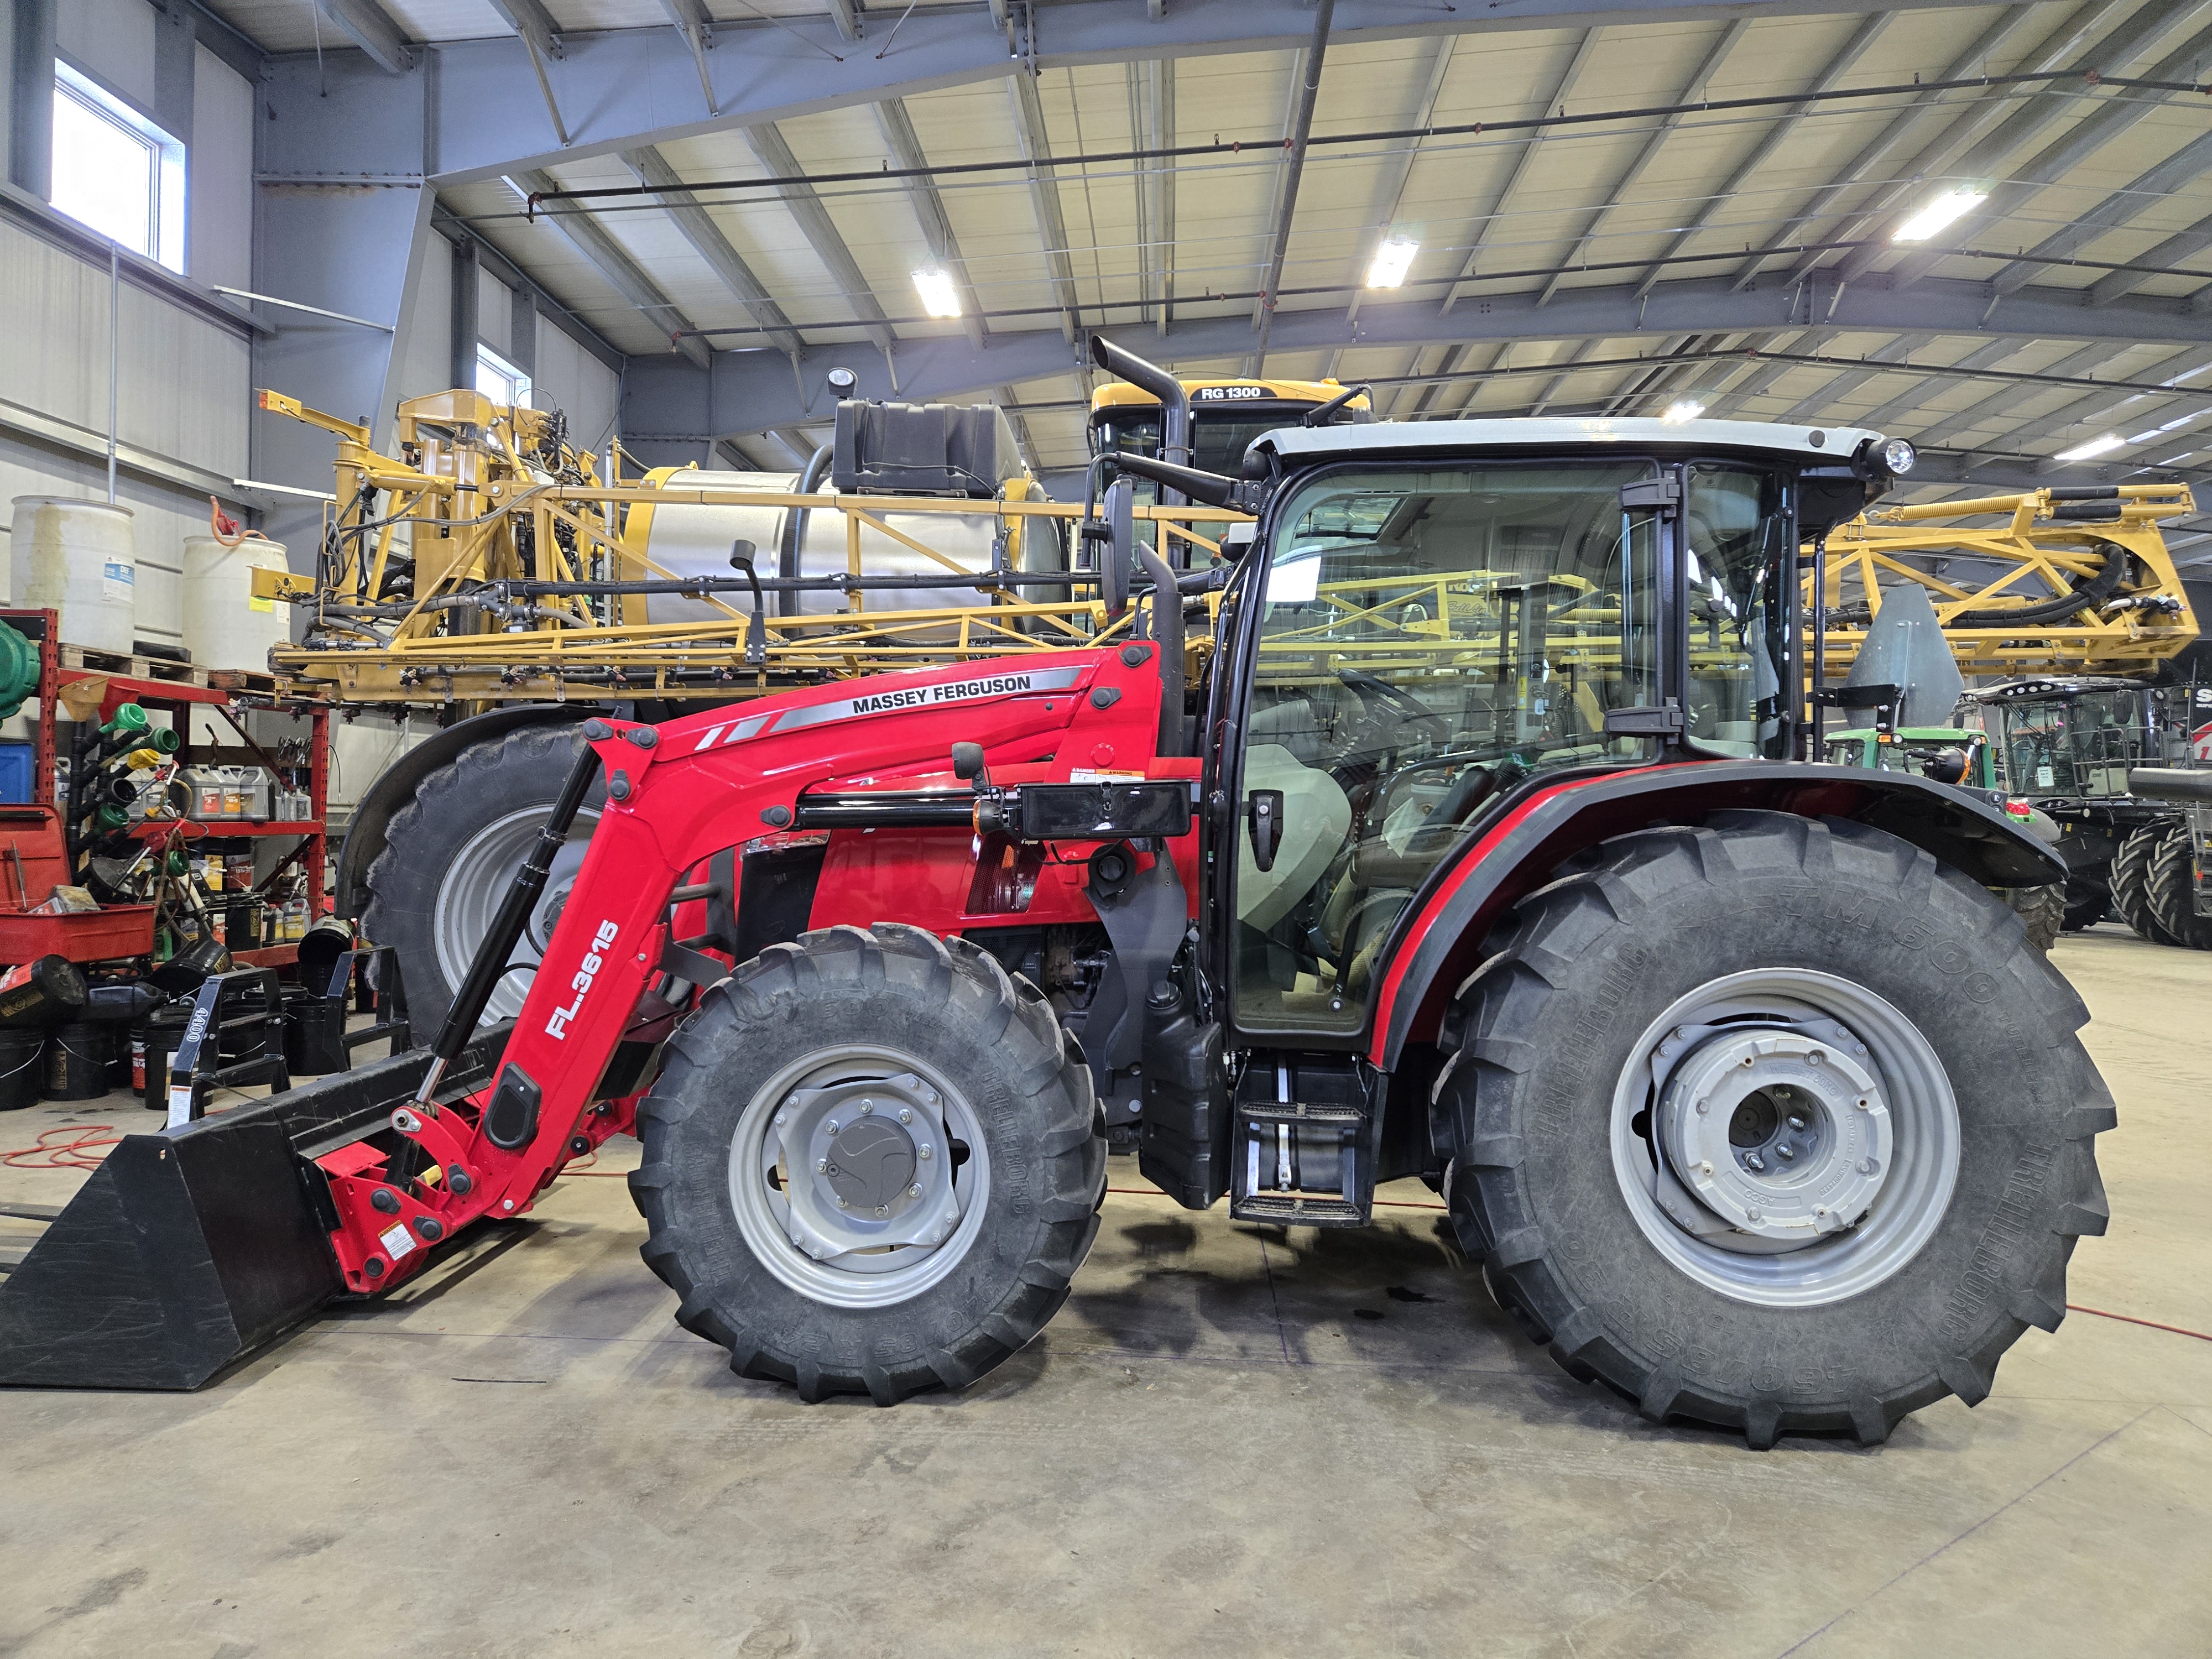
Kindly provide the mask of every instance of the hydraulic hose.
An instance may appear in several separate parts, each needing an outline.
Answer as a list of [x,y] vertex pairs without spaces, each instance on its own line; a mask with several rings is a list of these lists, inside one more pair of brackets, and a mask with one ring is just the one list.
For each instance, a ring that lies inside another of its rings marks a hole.
[[415,1099],[418,1107],[434,1115],[433,1097],[447,1067],[467,1045],[546,884],[552,864],[599,771],[599,758],[587,743],[580,752],[532,848],[514,875],[494,921],[476,951],[467,975],[449,1009],[434,1048],[434,1056]]
[[[811,508],[793,508],[786,514],[779,552],[778,574],[781,579],[794,580],[800,577],[802,554]],[[816,493],[832,460],[835,446],[823,443],[812,453],[802,471],[794,493],[806,496]],[[788,617],[799,614],[800,602],[797,590],[785,590],[780,599],[779,615]]]
[[1944,624],[1945,628],[2035,626],[2062,621],[2085,609],[2101,605],[2113,594],[2125,572],[2129,557],[2125,550],[2113,544],[2101,541],[2096,544],[2106,560],[2102,568],[2066,593],[2024,607],[1966,611],[1954,616]]

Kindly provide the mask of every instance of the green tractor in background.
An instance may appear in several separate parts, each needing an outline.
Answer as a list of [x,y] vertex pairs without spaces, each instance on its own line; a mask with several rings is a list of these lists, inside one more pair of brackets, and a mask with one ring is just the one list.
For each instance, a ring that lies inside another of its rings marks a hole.
[[[1882,726],[1879,725],[1825,735],[1824,758],[1830,763],[1914,773],[1936,781],[1982,794],[2055,848],[2061,840],[2061,827],[2055,819],[2026,800],[2007,795],[1999,776],[1995,750],[1985,732],[1960,726]],[[2021,918],[2032,944],[2047,954],[2061,933],[2089,924],[2069,917],[2067,885],[2055,883],[2046,886],[1998,890]]]
[[[1871,724],[1821,736],[1821,758],[1832,764],[1915,773],[1933,781],[1980,795],[2057,848],[2062,828],[2051,816],[2005,790],[1996,754],[1985,732],[1956,724],[1955,715],[1966,695],[1964,683],[1923,588],[1908,584],[1890,590],[1844,685],[1819,692],[1822,707],[1863,713]],[[2069,883],[1997,890],[2021,916],[2031,943],[2046,954],[2064,930],[2088,924],[2069,916]]]

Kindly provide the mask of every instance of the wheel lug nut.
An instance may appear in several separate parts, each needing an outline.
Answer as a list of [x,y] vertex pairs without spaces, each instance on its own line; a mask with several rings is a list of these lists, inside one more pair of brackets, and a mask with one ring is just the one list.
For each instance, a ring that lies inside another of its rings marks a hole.
[[1777,1146],[1776,1151],[1778,1156],[1785,1160],[1792,1160],[1796,1155],[1795,1148],[1785,1143]]
[[824,1127],[826,1133],[834,1136],[839,1132],[840,1125],[837,1120],[832,1118],[827,1121]]
[[933,1147],[927,1144],[922,1144],[918,1150],[918,1154],[920,1158],[926,1160],[933,1157]]
[[838,1206],[842,1209],[849,1207],[849,1200],[842,1195],[837,1200]]
[[913,1114],[911,1109],[906,1108],[901,1108],[897,1114],[897,1121],[902,1124],[909,1124],[913,1120]]
[[816,1167],[817,1174],[826,1174],[830,1167],[827,1158],[817,1159]]
[[1802,1132],[1807,1127],[1805,1121],[1802,1117],[1793,1115],[1787,1120],[1790,1128]]
[[1859,1166],[1859,1170],[1863,1175],[1872,1176],[1878,1172],[1880,1166],[1875,1159],[1870,1158],[1863,1161]]
[[1825,1051],[1815,1048],[1808,1054],[1808,1064],[1816,1066],[1823,1063],[1825,1057]]
[[1764,1171],[1765,1165],[1764,1162],[1757,1153],[1747,1154],[1745,1161],[1748,1167],[1755,1170]]
[[775,1117],[775,1121],[777,1127],[786,1127],[788,1122],[788,1113],[779,1112]]
[[916,1182],[910,1185],[908,1190],[909,1196],[918,1198],[922,1195],[922,1188],[920,1183]]
[[888,1206],[884,1205],[876,1206],[875,1212],[879,1218],[888,1215]]
[[860,1110],[863,1115],[872,1114],[874,1108],[873,1100],[865,1099],[860,1103]]

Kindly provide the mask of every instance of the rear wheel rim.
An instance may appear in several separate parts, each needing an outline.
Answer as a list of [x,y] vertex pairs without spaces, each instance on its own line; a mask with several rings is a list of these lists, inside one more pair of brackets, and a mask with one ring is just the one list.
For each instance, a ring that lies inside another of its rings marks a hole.
[[[459,849],[439,883],[433,921],[433,938],[439,969],[447,986],[457,991],[465,979],[478,947],[488,933],[514,878],[550,815],[550,806],[524,808],[484,825]],[[518,1016],[526,994],[530,975],[540,960],[575,878],[599,814],[588,810],[578,812],[567,842],[556,854],[544,889],[523,933],[509,953],[510,969],[497,982],[482,1018],[486,1023]]]
[[1719,977],[1679,999],[1639,1036],[1614,1090],[1610,1149],[1621,1193],[1641,1232],[1665,1260],[1696,1282],[1741,1303],[1776,1308],[1823,1306],[1866,1291],[1893,1277],[1921,1250],[1942,1219],[1955,1186],[1961,1150],[1957,1103],[1939,1055],[1909,1018],[1866,987],[1813,969],[1759,969]]
[[739,1232],[754,1257],[786,1285],[818,1303],[842,1309],[878,1309],[904,1303],[939,1283],[958,1265],[982,1231],[992,1168],[980,1120],[963,1094],[940,1071],[908,1053],[876,1045],[851,1044],[817,1051],[785,1066],[754,1092],[732,1132],[728,1168],[729,1192]]

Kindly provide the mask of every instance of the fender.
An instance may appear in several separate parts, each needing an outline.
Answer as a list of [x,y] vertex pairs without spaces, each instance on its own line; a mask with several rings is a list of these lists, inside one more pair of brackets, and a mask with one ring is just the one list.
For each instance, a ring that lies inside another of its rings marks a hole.
[[1530,781],[1504,802],[1479,835],[1433,877],[1402,914],[1372,1013],[1368,1055],[1376,1066],[1394,1069],[1409,1042],[1433,1036],[1449,994],[1478,963],[1482,942],[1516,899],[1543,884],[1563,860],[1605,839],[1657,823],[1692,821],[1713,811],[1741,807],[1851,819],[1895,835],[1985,887],[2041,885],[2065,880],[2065,866],[2031,831],[1980,796],[1909,774],[1820,764],[1741,760],[1680,762]]
[[337,915],[356,920],[369,902],[367,873],[386,844],[386,830],[392,816],[410,799],[424,778],[476,743],[500,738],[523,726],[555,723],[578,724],[596,711],[592,705],[523,704],[497,708],[444,727],[392,762],[355,807],[338,858],[332,898]]

